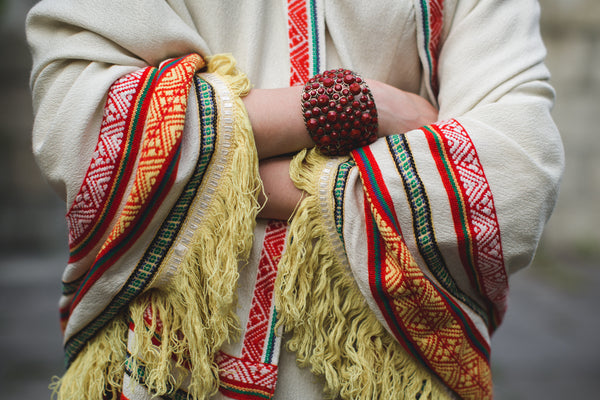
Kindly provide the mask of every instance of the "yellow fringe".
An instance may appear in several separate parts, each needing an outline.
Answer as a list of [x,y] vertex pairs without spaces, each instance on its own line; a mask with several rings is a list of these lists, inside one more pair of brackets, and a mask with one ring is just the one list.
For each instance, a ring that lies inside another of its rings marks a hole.
[[127,321],[120,316],[112,320],[99,334],[89,341],[65,373],[62,378],[55,377],[49,387],[52,392],[52,398],[59,400],[84,399],[103,399],[117,400],[120,392],[124,374],[124,362],[126,358],[126,345],[128,326]]
[[414,360],[386,330],[370,310],[351,275],[336,257],[321,218],[318,191],[319,178],[327,159],[315,151],[303,151],[296,156],[290,167],[290,176],[298,188],[309,194],[300,205],[290,224],[289,242],[279,265],[279,271],[276,283],[276,304],[280,325],[293,336],[288,342],[289,350],[296,352],[299,367],[309,367],[314,374],[323,376],[326,382],[325,394],[328,398],[359,399],[444,399],[451,398],[446,388],[422,366]]
[[[252,244],[255,219],[259,209],[257,195],[261,189],[256,152],[250,125],[241,98],[251,90],[248,79],[236,69],[232,56],[220,55],[209,59],[208,70],[221,76],[237,96],[232,158],[212,203],[206,211],[206,220],[195,234],[191,248],[168,287],[148,291],[130,305],[129,316],[136,326],[132,360],[135,381],[137,359],[145,365],[145,384],[153,394],[159,396],[173,392],[188,377],[190,384],[186,389],[194,400],[214,395],[218,388],[218,369],[213,357],[224,343],[239,336],[239,322],[235,312],[239,260],[247,259]],[[307,192],[308,196],[299,206],[290,226],[290,241],[280,263],[276,286],[276,301],[281,325],[293,335],[287,346],[297,353],[298,364],[325,378],[327,396],[348,399],[427,399],[450,398],[445,388],[422,367],[413,360],[387,332],[368,308],[353,279],[336,258],[320,217],[318,191],[319,176],[327,159],[314,152],[303,151],[295,159],[289,171],[297,187]],[[62,378],[50,385],[58,400],[115,398],[122,385],[128,331],[127,316],[123,315],[116,318],[86,345]],[[142,315],[149,305],[162,324],[147,326]],[[153,345],[152,338],[160,336],[161,346]]]
[[[144,382],[151,393],[160,396],[177,390],[184,379],[189,378],[190,385],[185,388],[193,399],[203,399],[218,391],[218,368],[214,360],[215,353],[227,342],[239,336],[239,321],[235,311],[237,299],[238,261],[247,259],[252,245],[255,221],[260,207],[257,198],[262,186],[258,171],[258,160],[250,124],[241,98],[252,89],[246,76],[237,70],[234,59],[229,55],[216,55],[208,60],[208,71],[219,75],[227,84],[234,97],[234,130],[232,137],[230,158],[210,205],[205,211],[205,218],[202,225],[195,233],[190,248],[176,274],[166,287],[151,290],[140,296],[129,305],[130,318],[136,326],[131,361],[134,381],[141,377],[137,376],[139,362],[145,366]],[[120,323],[124,318],[118,318],[87,345],[60,381],[53,383],[53,389],[58,392],[58,400],[77,399],[100,399],[106,385],[121,389],[126,355],[127,324]],[[142,315],[149,305],[155,317],[151,326],[147,326]],[[154,337],[160,337],[161,345],[157,346],[152,343]],[[160,329],[156,323],[158,318],[161,324]]]
[[[251,88],[247,77],[236,69],[233,57],[220,54],[209,59],[208,72],[216,73],[225,81],[235,97],[235,124],[232,139],[232,157],[228,164],[230,168],[224,172],[212,203],[205,211],[206,219],[195,233],[190,249],[171,285],[164,290],[153,291],[135,301],[130,307],[132,320],[136,326],[136,345],[132,353],[142,358],[146,368],[145,384],[152,392],[159,396],[178,388],[183,374],[187,373],[184,364],[189,368],[190,385],[186,389],[194,399],[201,399],[218,391],[218,367],[213,358],[225,342],[236,338],[239,334],[239,321],[235,311],[237,300],[238,261],[247,259],[251,249],[256,216],[259,209],[257,195],[261,189],[256,151],[250,124],[241,99]],[[149,303],[162,324],[161,332],[157,332],[155,324],[147,329],[137,329],[144,326],[143,313]],[[151,343],[155,333],[161,336],[161,344],[158,348]]]

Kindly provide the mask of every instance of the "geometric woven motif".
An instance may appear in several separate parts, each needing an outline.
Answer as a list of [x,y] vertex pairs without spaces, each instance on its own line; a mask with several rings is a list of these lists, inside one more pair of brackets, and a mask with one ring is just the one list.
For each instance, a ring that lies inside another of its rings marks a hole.
[[247,400],[266,399],[272,398],[275,388],[277,377],[277,365],[251,361],[231,356],[222,352],[218,352],[215,358],[215,360],[219,366],[220,392],[230,398]]
[[274,287],[278,264],[284,249],[287,229],[287,224],[283,221],[272,220],[267,224],[261,257],[259,262],[256,282],[242,349],[242,358],[247,360],[270,363],[272,356],[273,348],[272,343],[275,337],[275,333],[272,329],[276,318],[273,299]]
[[440,46],[443,23],[443,0],[428,0],[429,10],[429,51],[432,61],[432,69],[431,84],[433,92],[437,95],[439,89],[438,72],[438,58]]
[[386,138],[390,152],[394,160],[398,172],[402,179],[404,189],[412,215],[414,238],[420,254],[428,268],[437,280],[445,289],[475,312],[488,324],[491,313],[491,307],[486,303],[482,305],[479,300],[472,299],[455,280],[442,253],[440,246],[437,241],[435,228],[433,223],[431,206],[426,186],[420,176],[407,137],[403,135],[393,135]]
[[429,84],[432,90],[433,95],[437,96],[439,88],[438,73],[438,59],[441,41],[441,36],[443,24],[443,0],[416,0],[418,7],[421,11],[420,20],[422,24],[423,34],[423,41],[422,45],[426,59],[423,66],[429,79]]
[[432,150],[437,153],[436,162],[449,196],[455,223],[455,230],[460,240],[466,243],[460,249],[463,263],[472,280],[472,284],[490,301],[494,308],[494,314],[491,329],[493,330],[500,322],[506,310],[508,289],[508,278],[504,264],[499,225],[491,190],[473,143],[463,126],[455,118],[423,129]]
[[188,94],[196,70],[205,65],[203,60],[199,55],[193,54],[167,63],[157,74],[157,82],[150,97],[143,141],[140,150],[131,188],[124,205],[108,237],[103,244],[92,266],[87,274],[71,304],[71,311],[95,282],[109,268],[130,248],[144,231],[161,204],[172,185],[176,176]]
[[309,41],[308,10],[306,0],[288,0],[288,32],[290,59],[291,64],[290,79],[290,85],[293,86],[305,83],[309,78],[310,71],[309,66]]
[[220,371],[220,392],[230,398],[241,399],[272,398],[277,380],[277,365],[272,363],[275,349],[279,344],[280,338],[276,338],[275,330],[276,316],[273,299],[274,287],[278,264],[284,249],[287,230],[287,224],[283,221],[271,220],[266,227],[251,307],[244,337],[241,354],[241,358],[233,357],[221,351],[216,358]]
[[[192,54],[181,60],[177,60],[173,68],[168,68],[162,73],[151,100],[145,132],[144,140],[134,182],[127,202],[117,222],[103,246],[101,254],[109,248],[124,235],[129,232],[135,221],[141,218],[143,209],[149,205],[149,201],[164,183],[165,176],[170,180],[174,179],[176,171],[169,171],[171,164],[178,155],[185,118],[185,108],[190,87],[191,77],[203,62],[202,58],[196,54]],[[186,86],[180,83],[187,82]]]
[[376,161],[368,146],[351,152],[359,169],[365,196],[365,217],[367,225],[369,280],[372,294],[395,337],[406,350],[428,367],[453,391],[465,399],[492,399],[491,371],[489,365],[489,346],[477,330],[469,317],[445,290],[427,277],[420,269],[404,241],[392,199]]
[[[66,217],[69,229],[69,246],[71,250],[72,257],[79,251],[78,247],[85,241],[93,241],[93,236],[102,235],[115,210],[111,210],[109,206],[118,207],[125,188],[118,182],[122,180],[127,182],[132,169],[128,164],[128,154],[137,154],[141,135],[135,135],[135,111],[139,102],[138,93],[142,92],[142,87],[152,80],[151,68],[145,68],[127,75],[115,82],[110,88],[104,109],[104,113],[97,145],[82,185]],[[86,254],[78,254],[79,259]]]

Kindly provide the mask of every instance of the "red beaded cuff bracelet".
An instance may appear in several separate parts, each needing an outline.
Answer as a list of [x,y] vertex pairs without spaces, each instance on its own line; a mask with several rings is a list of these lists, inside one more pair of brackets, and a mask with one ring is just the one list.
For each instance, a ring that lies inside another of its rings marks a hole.
[[376,106],[370,90],[362,78],[349,70],[343,69],[326,71],[313,77],[306,83],[302,97],[302,109],[307,129],[317,148],[325,155],[346,155],[353,149],[367,145],[377,140],[378,121]]

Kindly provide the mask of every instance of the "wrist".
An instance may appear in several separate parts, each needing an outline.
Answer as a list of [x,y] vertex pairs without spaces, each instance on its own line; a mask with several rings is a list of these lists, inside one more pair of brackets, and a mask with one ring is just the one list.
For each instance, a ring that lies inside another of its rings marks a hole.
[[277,157],[261,161],[259,165],[259,171],[263,184],[264,192],[260,193],[258,201],[263,206],[258,217],[262,218],[286,220],[290,218],[296,208],[303,198],[304,192],[296,188],[289,175],[290,157]]
[[304,148],[312,147],[313,143],[307,133],[298,103],[298,99],[302,90],[299,86],[285,88],[271,89],[252,89],[248,95],[243,99],[252,128],[259,158],[264,159],[284,154],[296,152]]

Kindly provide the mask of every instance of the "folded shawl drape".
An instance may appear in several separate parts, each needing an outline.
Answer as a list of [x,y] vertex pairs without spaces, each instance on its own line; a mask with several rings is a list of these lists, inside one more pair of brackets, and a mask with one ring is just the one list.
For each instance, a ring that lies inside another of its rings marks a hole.
[[[323,379],[327,396],[347,398],[492,398],[488,339],[505,314],[508,273],[528,265],[554,202],[562,165],[562,147],[549,113],[553,95],[543,63],[544,50],[537,31],[538,7],[536,1],[416,1],[369,9],[325,1],[288,1],[278,5],[183,2],[115,2],[100,10],[95,2],[42,2],[30,13],[28,33],[34,56],[33,87],[35,112],[34,149],[49,180],[67,200],[71,256],[65,272],[61,307],[68,369],[60,384],[60,398],[98,398],[103,394],[143,399],[152,395],[204,397],[220,389],[220,395],[240,398],[273,397],[281,332],[287,334],[287,347],[295,351],[298,363]],[[260,183],[252,134],[241,99],[250,89],[249,79],[235,67],[231,56],[216,55],[216,51],[232,51],[253,82],[263,88],[295,83],[327,67],[344,66],[425,96],[440,108],[440,123],[386,138],[343,158],[326,158],[313,151],[298,153],[289,173],[297,186],[308,193],[287,228],[255,220]],[[245,273],[260,263],[261,248],[271,255],[266,305],[260,319],[266,325],[260,359],[248,365],[247,333],[252,330],[248,311],[254,280]],[[243,12],[237,31],[225,24]],[[264,370],[253,382],[242,372]],[[269,33],[271,47],[261,46],[263,34]]]

